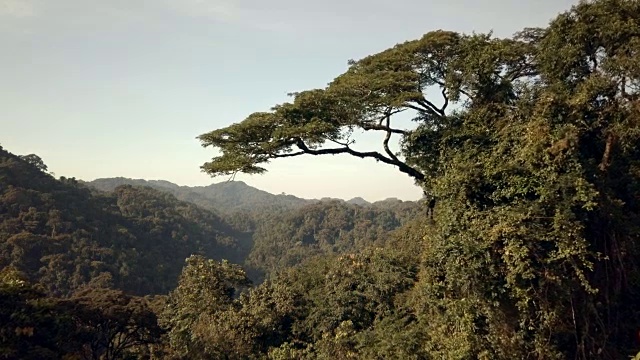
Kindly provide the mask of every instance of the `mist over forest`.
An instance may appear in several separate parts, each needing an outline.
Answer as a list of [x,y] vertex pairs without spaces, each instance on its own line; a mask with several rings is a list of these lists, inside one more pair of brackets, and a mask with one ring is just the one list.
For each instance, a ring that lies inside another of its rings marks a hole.
[[[0,145],[0,359],[275,359],[640,359],[640,79],[640,0],[594,0],[584,1],[552,19],[545,28],[525,28],[510,37],[436,30],[357,60],[324,87],[293,93],[289,101],[252,114],[230,125],[201,134],[196,140],[213,155],[200,169],[211,176],[232,179],[238,174],[264,175],[270,162],[286,162],[293,157],[314,159],[336,155],[373,160],[410,178],[425,196],[417,201],[386,200],[369,202],[354,193],[350,199],[306,199],[263,191],[240,181],[220,181],[207,186],[180,186],[168,181],[115,177],[85,181],[50,173],[43,154],[16,154]],[[365,151],[354,146],[358,132],[380,134],[379,147]],[[412,127],[404,127],[398,116],[413,115]]]

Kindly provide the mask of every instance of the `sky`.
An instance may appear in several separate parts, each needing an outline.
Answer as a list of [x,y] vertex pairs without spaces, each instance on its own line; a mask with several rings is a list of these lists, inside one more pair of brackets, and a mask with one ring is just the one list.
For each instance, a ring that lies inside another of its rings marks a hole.
[[[200,166],[217,154],[210,148],[202,148],[196,136],[241,121],[251,113],[268,110],[274,105],[290,100],[286,93],[322,87],[346,70],[348,59],[358,59],[440,28],[466,33],[493,31],[496,36],[507,37],[524,27],[545,26],[555,16],[578,2],[566,0],[327,0],[321,1],[259,0],[0,0],[0,145],[14,154],[38,154],[56,175],[86,180],[117,176],[148,179],[163,179],[182,185],[205,185],[228,180],[223,177],[212,178],[200,171]],[[307,198],[337,197],[347,199],[358,196],[372,202],[390,197],[413,201],[423,194],[410,177],[387,165],[343,155],[278,159],[267,165],[266,175],[238,175],[235,179],[271,193],[285,193]],[[377,139],[366,138],[356,144],[365,150]]]

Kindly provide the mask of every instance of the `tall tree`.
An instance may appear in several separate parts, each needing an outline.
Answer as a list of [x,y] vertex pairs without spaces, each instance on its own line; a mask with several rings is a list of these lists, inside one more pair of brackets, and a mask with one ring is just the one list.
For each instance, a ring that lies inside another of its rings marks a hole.
[[210,349],[195,330],[209,322],[211,315],[228,310],[237,305],[234,297],[238,290],[251,284],[243,270],[237,265],[232,264],[225,260],[219,262],[196,255],[187,258],[177,287],[169,296],[166,309],[161,318],[166,326],[170,327],[169,336],[170,344],[178,357],[195,359],[215,357],[219,358],[218,349]]
[[[513,87],[518,80],[531,75],[529,56],[530,48],[525,41],[495,39],[488,35],[464,35],[447,31],[436,31],[427,34],[418,40],[406,42],[390,49],[357,61],[351,61],[349,70],[334,80],[324,89],[316,89],[292,94],[294,101],[275,106],[271,111],[251,114],[242,122],[204,134],[199,137],[203,145],[218,148],[223,153],[202,166],[203,171],[213,175],[232,175],[238,173],[261,173],[265,171],[260,165],[273,159],[304,155],[347,154],[362,158],[371,158],[392,166],[422,183],[432,174],[438,162],[433,158],[418,160],[414,158],[425,150],[417,151],[418,136],[429,131],[440,137],[458,121],[451,106],[485,102],[502,96],[505,100],[513,95]],[[354,151],[352,135],[355,130],[385,133],[381,151]],[[404,112],[412,112],[419,125],[418,129],[396,128],[393,122],[397,115]],[[395,134],[405,146],[404,157],[391,150],[390,141]]]
[[[437,31],[349,64],[350,68],[324,88],[295,93],[293,102],[275,106],[271,111],[252,114],[244,121],[200,136],[203,145],[218,148],[222,153],[201,167],[211,175],[265,172],[261,165],[273,159],[303,155],[344,154],[374,159],[398,168],[441,199],[435,230],[425,248],[419,286],[415,290],[414,308],[421,324],[423,350],[435,358],[560,358],[619,358],[632,354],[640,312],[632,306],[640,291],[637,258],[640,253],[640,182],[638,146],[640,135],[640,0],[598,0],[583,2],[555,18],[546,29],[526,29],[510,39]],[[385,134],[380,151],[357,151],[352,148],[354,130],[377,131]],[[395,127],[392,121],[399,113],[412,111],[418,126],[411,129]],[[400,135],[402,155],[392,152],[389,146],[391,136]]]
[[72,312],[78,328],[75,337],[83,339],[85,343],[82,352],[84,359],[96,359],[112,360],[125,358],[137,347],[150,344],[158,343],[163,330],[158,326],[156,315],[151,309],[146,299],[127,295],[118,290],[86,287],[75,294],[71,299],[66,301]]
[[20,155],[19,157],[42,172],[47,173],[48,169],[48,167],[44,162],[38,155],[34,154],[31,154],[27,155]]

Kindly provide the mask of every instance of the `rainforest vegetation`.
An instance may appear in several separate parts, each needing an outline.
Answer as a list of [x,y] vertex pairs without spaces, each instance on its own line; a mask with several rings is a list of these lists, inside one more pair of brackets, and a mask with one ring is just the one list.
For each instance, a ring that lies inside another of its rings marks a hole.
[[[307,200],[285,195],[271,195],[235,181],[196,188],[121,178],[84,182],[71,178],[54,178],[38,154],[18,156],[0,148],[0,359],[630,359],[640,351],[640,106],[640,0],[595,0],[584,1],[551,20],[546,28],[526,28],[509,38],[438,30],[350,63],[348,69],[323,88],[293,93],[291,101],[198,137],[203,146],[218,150],[201,169],[213,176],[264,173],[266,163],[287,157],[337,155],[374,159],[411,177],[426,195],[422,202],[389,200],[371,204],[357,200]],[[355,142],[362,131],[382,134],[379,148],[361,150]]]

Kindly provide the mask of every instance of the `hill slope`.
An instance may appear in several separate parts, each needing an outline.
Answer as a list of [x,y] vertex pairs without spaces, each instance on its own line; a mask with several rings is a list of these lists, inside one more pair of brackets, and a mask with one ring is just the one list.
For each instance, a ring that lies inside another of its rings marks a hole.
[[40,283],[53,294],[65,295],[87,283],[111,286],[136,294],[164,293],[174,287],[186,257],[194,253],[217,259],[226,258],[240,263],[250,248],[250,236],[235,230],[217,215],[186,202],[177,201],[173,196],[150,188],[118,187],[111,194],[97,194],[73,179],[56,179],[20,158],[0,148],[0,268],[11,265],[26,273],[31,281]]
[[317,202],[317,200],[309,200],[296,197],[292,195],[275,195],[252,187],[241,181],[222,182],[205,186],[190,187],[186,186],[180,186],[164,180],[153,180],[131,179],[119,177],[98,179],[85,183],[88,185],[99,190],[109,192],[122,185],[147,186],[170,193],[180,200],[193,203],[207,209],[227,213],[244,210],[263,210],[277,208],[296,208],[311,203]]

